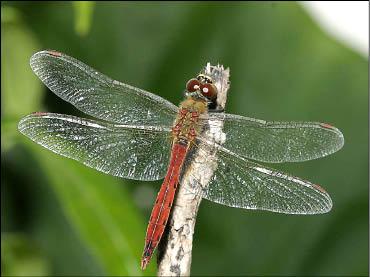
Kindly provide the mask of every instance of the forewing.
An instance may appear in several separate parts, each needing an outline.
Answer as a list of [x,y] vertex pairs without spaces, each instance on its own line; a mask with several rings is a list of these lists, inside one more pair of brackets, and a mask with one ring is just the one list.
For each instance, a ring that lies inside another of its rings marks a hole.
[[[193,164],[191,170],[187,171],[184,176],[190,179],[187,189],[194,193],[214,202],[228,206],[247,209],[264,210],[281,213],[294,214],[315,214],[328,212],[332,207],[332,202],[330,196],[319,186],[306,181],[260,165],[247,160],[239,156],[220,146],[215,147],[210,145],[201,144],[194,149],[195,161],[201,162],[197,165]],[[201,171],[193,169],[201,165],[202,161],[207,161]],[[201,174],[195,175],[200,172]]]
[[31,68],[49,89],[64,100],[70,103],[83,112],[92,116],[105,120],[123,124],[156,125],[170,126],[172,124],[177,112],[177,107],[163,98],[148,92],[114,80],[100,73],[83,63],[67,55],[53,51],[42,51],[33,55],[30,60]]
[[223,131],[225,135],[223,147],[243,157],[263,162],[277,163],[286,162],[300,162],[315,159],[329,155],[341,149],[344,143],[344,138],[341,132],[336,128],[328,124],[315,122],[270,122],[229,114],[220,114],[212,113],[209,118],[223,120]]
[[24,117],[19,123],[19,127],[20,132],[44,147],[56,153],[78,161],[90,167],[111,175],[132,179],[141,180],[157,180],[163,178],[165,174],[169,160],[170,150],[170,129],[160,127],[119,125],[84,119],[78,117],[51,113],[36,113]]

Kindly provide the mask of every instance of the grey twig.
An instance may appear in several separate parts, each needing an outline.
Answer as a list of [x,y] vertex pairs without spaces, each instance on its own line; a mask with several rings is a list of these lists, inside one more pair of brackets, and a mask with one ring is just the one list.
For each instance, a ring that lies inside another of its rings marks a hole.
[[[212,176],[217,167],[216,157],[209,147],[202,150],[202,155],[194,154],[192,163],[186,166],[182,176],[181,181],[172,210],[170,219],[166,229],[165,234],[158,248],[158,276],[189,276],[191,268],[192,250],[193,237],[198,209],[202,199],[200,195],[190,193],[187,188],[192,187],[195,178],[202,188],[207,187]],[[212,66],[208,63],[202,71],[202,73],[212,77],[218,90],[216,111],[222,112],[225,108],[229,86],[229,69],[224,69],[222,65]],[[212,122],[209,129],[203,135],[207,140],[221,143],[218,138],[222,137],[222,122]],[[210,151],[210,153],[204,153],[204,151]],[[203,160],[206,156],[207,160]]]

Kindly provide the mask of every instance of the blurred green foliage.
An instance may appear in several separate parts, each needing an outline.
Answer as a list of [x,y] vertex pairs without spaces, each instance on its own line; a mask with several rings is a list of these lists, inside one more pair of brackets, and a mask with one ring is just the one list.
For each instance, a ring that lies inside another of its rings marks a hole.
[[38,249],[22,234],[8,234],[4,233],[1,237],[2,272],[2,276],[44,276],[50,274],[49,271],[48,265],[45,260],[40,254]]
[[18,10],[11,7],[2,7],[1,12],[1,29],[2,33],[1,48],[1,66],[3,70],[1,72],[1,99],[7,104],[2,106],[2,133],[5,137],[1,144],[3,150],[5,150],[11,147],[19,132],[9,122],[15,121],[27,111],[29,113],[40,107],[43,93],[42,86],[38,80],[34,78],[34,75],[29,66],[23,66],[19,68],[20,64],[27,64],[31,55],[40,48],[36,38],[22,20]]
[[321,121],[333,124],[343,132],[346,142],[342,151],[325,158],[300,164],[272,165],[275,167],[322,185],[332,197],[335,206],[329,214],[314,216],[294,216],[229,208],[204,201],[198,215],[193,252],[192,275],[331,275],[364,276],[368,274],[368,65],[365,58],[345,47],[321,31],[300,6],[294,3],[180,3],[124,3],[16,2],[2,2],[1,11],[2,32],[1,51],[2,63],[1,84],[2,110],[1,159],[1,231],[8,236],[22,232],[23,245],[31,242],[35,247],[22,246],[19,255],[2,241],[2,274],[21,274],[27,270],[34,275],[126,275],[155,274],[155,261],[143,274],[138,267],[143,246],[146,225],[160,182],[134,182],[108,176],[56,155],[32,143],[17,132],[17,123],[22,116],[34,111],[46,111],[82,115],[78,111],[48,91],[31,71],[28,60],[33,53],[42,49],[55,49],[77,58],[113,78],[153,92],[175,103],[181,101],[184,82],[195,75],[207,61],[223,64],[231,68],[231,87],[227,108],[228,112],[269,120],[290,121]]
[[87,35],[90,29],[92,18],[93,13],[94,3],[93,1],[75,1],[74,0],[73,5],[75,12],[75,32],[81,36],[83,36]]

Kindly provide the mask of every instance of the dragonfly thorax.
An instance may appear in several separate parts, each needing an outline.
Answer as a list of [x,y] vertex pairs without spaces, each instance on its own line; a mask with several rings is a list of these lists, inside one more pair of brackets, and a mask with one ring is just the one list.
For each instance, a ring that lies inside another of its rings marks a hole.
[[181,141],[187,143],[185,142],[190,142],[194,140],[197,135],[201,131],[201,127],[199,123],[199,119],[200,115],[206,114],[208,110],[207,106],[207,102],[203,100],[189,97],[180,104],[180,108],[172,129],[172,134],[175,142]]

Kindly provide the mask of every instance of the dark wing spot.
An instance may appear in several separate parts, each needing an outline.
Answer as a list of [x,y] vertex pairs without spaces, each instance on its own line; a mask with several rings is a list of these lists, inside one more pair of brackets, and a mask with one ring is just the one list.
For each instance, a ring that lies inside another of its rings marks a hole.
[[57,57],[61,57],[62,55],[62,53],[54,50],[49,50],[46,52],[50,55]]
[[320,126],[321,126],[328,129],[333,129],[333,126],[329,124],[325,123],[321,123]]

